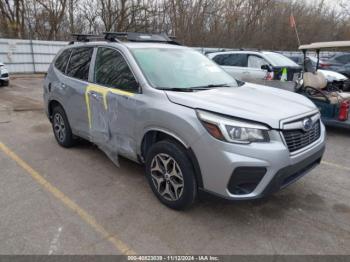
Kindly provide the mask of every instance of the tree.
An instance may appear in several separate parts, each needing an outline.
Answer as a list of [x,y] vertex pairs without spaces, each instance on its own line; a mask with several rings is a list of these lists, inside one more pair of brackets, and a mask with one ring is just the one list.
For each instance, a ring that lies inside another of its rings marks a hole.
[[25,36],[25,16],[24,18],[25,11],[24,0],[16,0],[12,1],[6,0],[0,0],[0,13],[2,18],[0,21],[0,25],[2,29],[5,36],[10,37],[20,38]]
[[36,39],[57,40],[68,40],[73,32],[100,34],[104,31],[125,31],[164,32],[177,37],[178,41],[191,46],[226,47],[237,48],[286,49],[295,50],[298,46],[294,30],[289,23],[290,13],[294,14],[302,43],[320,41],[347,40],[350,36],[350,3],[346,0],[335,0],[341,4],[342,8],[335,8],[333,1],[317,0],[309,1],[299,0],[139,0],[0,0],[0,36],[22,38],[32,35]]
[[67,8],[67,0],[35,0],[37,1],[39,5],[41,5],[43,9],[42,14],[43,15],[47,16],[48,20],[48,26],[49,24],[47,39],[50,40],[57,40],[58,38],[58,33],[60,29],[61,24],[64,18],[65,13]]

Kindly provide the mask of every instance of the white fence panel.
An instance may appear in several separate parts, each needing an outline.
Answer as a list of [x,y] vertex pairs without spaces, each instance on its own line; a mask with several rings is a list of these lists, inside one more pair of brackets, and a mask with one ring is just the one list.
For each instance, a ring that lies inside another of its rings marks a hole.
[[51,62],[57,53],[60,49],[68,44],[68,42],[58,41],[23,40],[15,39],[0,39],[0,62],[3,62],[8,68],[10,73],[42,73],[46,72]]
[[[42,73],[46,72],[52,60],[60,49],[68,44],[68,42],[58,41],[25,40],[15,39],[0,39],[0,62],[5,63],[8,68],[10,73]],[[203,53],[223,51],[236,50],[238,49],[213,48],[197,47],[195,49]],[[301,52],[295,51],[281,51],[279,52],[285,55],[292,55],[301,54]],[[320,55],[331,56],[335,52],[321,52],[323,53]]]

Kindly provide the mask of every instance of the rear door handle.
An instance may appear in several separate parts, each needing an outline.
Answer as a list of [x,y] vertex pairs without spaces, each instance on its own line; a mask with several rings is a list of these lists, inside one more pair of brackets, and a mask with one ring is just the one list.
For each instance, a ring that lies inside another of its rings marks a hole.
[[61,83],[61,87],[62,89],[66,89],[68,87],[63,83]]

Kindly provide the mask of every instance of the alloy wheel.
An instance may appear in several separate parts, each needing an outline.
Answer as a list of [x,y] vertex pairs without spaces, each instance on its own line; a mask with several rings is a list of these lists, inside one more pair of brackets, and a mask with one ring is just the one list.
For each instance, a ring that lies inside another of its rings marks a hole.
[[66,134],[66,129],[64,121],[62,115],[58,113],[57,112],[54,116],[53,121],[53,125],[55,134],[57,138],[60,142],[63,142],[65,140]]
[[168,155],[169,154],[161,153],[154,156],[151,163],[151,177],[154,185],[160,195],[165,199],[169,201],[174,201],[179,200],[183,193],[184,185],[184,181],[181,169],[175,159]]

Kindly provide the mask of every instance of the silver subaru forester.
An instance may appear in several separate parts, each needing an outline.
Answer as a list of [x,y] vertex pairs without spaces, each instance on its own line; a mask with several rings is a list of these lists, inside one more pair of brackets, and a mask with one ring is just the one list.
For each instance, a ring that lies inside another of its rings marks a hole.
[[[154,193],[163,204],[174,209],[183,209],[194,203],[199,189],[230,200],[239,200],[259,198],[277,191],[294,182],[320,163],[325,149],[325,129],[316,106],[308,99],[292,92],[237,81],[206,57],[193,49],[181,46],[165,35],[129,33],[106,34],[104,41],[89,41],[88,36],[80,35],[81,42],[73,42],[59,52],[49,69],[44,82],[44,98],[47,114],[52,124],[56,140],[62,147],[72,147],[79,137],[95,143],[117,166],[119,155],[145,165],[146,176]],[[121,35],[127,41],[120,41]]]

